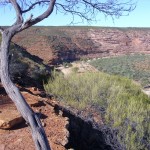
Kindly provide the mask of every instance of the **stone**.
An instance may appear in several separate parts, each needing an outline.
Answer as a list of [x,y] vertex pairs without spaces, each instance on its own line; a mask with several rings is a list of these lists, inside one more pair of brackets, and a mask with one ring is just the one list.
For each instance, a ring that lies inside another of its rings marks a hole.
[[27,102],[31,107],[35,107],[41,105],[42,102],[38,100],[40,99],[36,98],[38,97],[27,92],[21,92]]
[[8,108],[9,109],[4,109],[0,114],[0,129],[9,129],[22,122],[23,120],[22,116],[21,116],[17,110],[13,110]]
[[43,119],[41,119],[41,123],[43,127],[46,127],[46,124]]
[[[6,106],[4,110],[3,108],[0,112],[0,129],[9,129],[16,125],[20,123],[24,120],[16,108],[17,107],[12,107],[11,110],[9,105],[7,108]],[[31,94],[27,92],[22,92],[23,95],[27,101],[28,104],[32,107],[34,107],[42,105],[42,102],[38,100],[38,97]]]
[[147,88],[143,89],[142,91],[147,95],[148,95],[149,98],[150,96],[150,88],[145,89]]
[[[70,37],[70,42],[64,42],[62,37],[58,35],[58,36],[53,35],[52,38],[55,38],[56,42],[58,39],[59,41],[64,43],[64,54],[63,54],[59,56],[59,52],[60,54],[62,49],[58,50],[54,46],[54,49],[49,48],[51,43],[49,42],[47,34],[44,34],[39,37],[38,33],[42,30],[44,30],[42,28],[38,28],[39,32],[35,33],[33,28],[32,30],[26,31],[26,34],[18,34],[13,38],[13,42],[19,44],[17,45],[22,44],[19,46],[25,47],[29,53],[34,54],[46,62],[49,62],[49,64],[60,64],[64,59],[67,63],[67,60],[72,61],[77,60],[77,58],[89,59],[96,58],[105,57],[116,56],[125,54],[140,53],[150,54],[150,30],[140,29],[130,29],[124,30],[117,28],[112,28],[114,29],[108,28],[88,29],[83,31],[82,29],[75,29],[71,30],[67,29],[60,29],[63,33],[64,31],[68,33],[68,37],[69,39]],[[20,39],[22,39],[23,38],[26,42],[20,43]],[[34,38],[34,42],[31,40],[26,40],[29,38]],[[43,43],[39,42],[39,39],[40,38]],[[69,35],[73,35],[74,36],[69,36]],[[54,29],[50,29],[48,30],[52,30]],[[28,36],[25,35],[28,34]],[[43,51],[40,50],[43,49]],[[30,33],[32,32],[33,34]]]

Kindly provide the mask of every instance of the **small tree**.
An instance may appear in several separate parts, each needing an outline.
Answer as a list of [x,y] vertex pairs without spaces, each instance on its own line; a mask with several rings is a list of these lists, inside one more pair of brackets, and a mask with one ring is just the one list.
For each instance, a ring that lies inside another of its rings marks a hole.
[[[8,56],[9,52],[9,48],[12,37],[16,34],[30,27],[31,26],[36,24],[51,15],[54,9],[61,13],[68,14],[68,13],[72,15],[72,22],[74,22],[74,17],[79,16],[82,22],[85,20],[89,22],[97,20],[96,13],[102,13],[106,16],[111,16],[112,18],[119,17],[123,15],[127,15],[135,8],[135,4],[131,0],[127,2],[120,2],[117,0],[75,0],[31,0],[0,0],[0,6],[3,7],[9,5],[13,7],[16,13],[16,19],[15,23],[8,27],[1,27],[0,25],[0,30],[2,38],[0,50],[0,73],[1,81],[7,93],[12,100],[15,104],[18,110],[21,114],[30,127],[32,132],[32,136],[37,150],[51,150],[44,130],[42,126],[39,118],[36,114],[30,107],[27,103],[22,95],[19,90],[11,80],[9,73],[9,61]],[[43,12],[39,16],[35,17],[31,14],[31,16],[26,20],[25,20],[24,14],[28,13],[32,10],[38,6],[43,6],[40,8],[48,8]]]

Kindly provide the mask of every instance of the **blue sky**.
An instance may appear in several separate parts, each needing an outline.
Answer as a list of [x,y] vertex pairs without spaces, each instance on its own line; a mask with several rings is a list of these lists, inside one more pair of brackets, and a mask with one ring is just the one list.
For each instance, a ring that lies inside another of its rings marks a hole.
[[[96,23],[94,22],[90,24],[84,23],[80,23],[75,25],[94,26],[119,27],[150,27],[150,0],[138,0],[137,6],[135,10],[128,15],[130,16],[123,16],[118,19],[116,19],[113,21],[110,17],[106,18],[104,16],[100,15],[98,16],[100,20]],[[68,25],[71,21],[71,17],[67,15],[66,16],[58,14],[57,16],[54,11],[53,15],[41,22],[37,25],[44,26],[63,26]],[[14,15],[15,13],[12,8],[11,10],[7,8],[3,9],[0,9],[0,26],[9,25],[10,25],[15,21],[15,17]],[[36,14],[40,13],[40,10],[38,10],[37,9]],[[76,18],[77,20],[79,19],[77,18]]]

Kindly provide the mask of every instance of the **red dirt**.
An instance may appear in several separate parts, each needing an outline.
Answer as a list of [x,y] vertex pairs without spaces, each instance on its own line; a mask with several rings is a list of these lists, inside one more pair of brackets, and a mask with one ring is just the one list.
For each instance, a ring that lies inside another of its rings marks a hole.
[[[65,150],[65,149],[64,145],[67,144],[69,134],[67,129],[66,128],[66,127],[68,123],[68,118],[62,117],[61,113],[60,111],[60,115],[56,115],[54,109],[54,107],[45,103],[44,104],[33,108],[36,112],[41,112],[42,115],[41,120],[44,127],[50,144],[52,149],[55,150]],[[22,124],[18,125],[12,129],[10,130],[4,130],[0,129],[0,150],[33,150],[35,149],[30,130],[25,123],[24,121]],[[3,97],[9,103],[5,104],[1,104],[0,107],[0,111],[4,111],[2,110],[9,107],[9,109],[16,109],[16,108],[13,103],[10,103],[10,99],[4,94],[0,93],[0,97],[2,98]],[[45,101],[48,100],[39,96],[40,91],[34,91],[33,88],[28,88],[34,95],[31,94],[26,92],[25,96],[26,100],[28,98],[32,98],[33,95],[36,100],[42,99],[40,100]]]

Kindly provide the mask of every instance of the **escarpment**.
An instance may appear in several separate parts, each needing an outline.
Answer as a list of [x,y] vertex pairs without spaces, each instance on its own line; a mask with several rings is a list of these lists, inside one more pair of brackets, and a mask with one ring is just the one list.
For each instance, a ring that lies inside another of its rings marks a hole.
[[13,41],[27,50],[30,54],[36,55],[40,58],[46,63],[53,64],[81,59],[93,58],[106,57],[122,55],[127,54],[139,53],[150,54],[150,28],[119,28],[87,27],[33,27],[28,30],[18,34],[14,37]]

